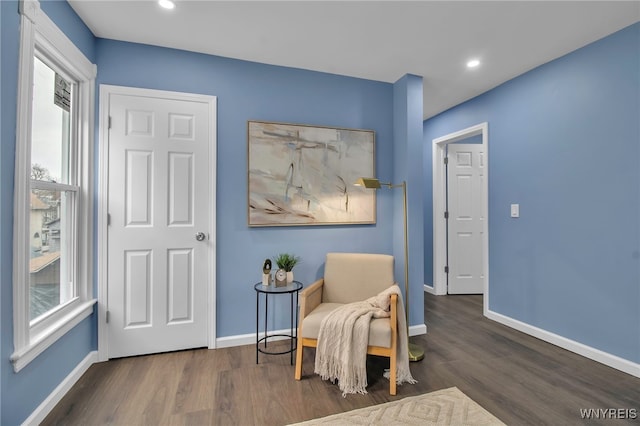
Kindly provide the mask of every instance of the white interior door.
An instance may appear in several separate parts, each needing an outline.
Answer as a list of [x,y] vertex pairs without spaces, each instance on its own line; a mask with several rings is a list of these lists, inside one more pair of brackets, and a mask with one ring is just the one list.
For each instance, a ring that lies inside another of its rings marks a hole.
[[215,170],[215,165],[210,163],[211,120],[215,120],[209,103],[173,98],[164,91],[148,96],[111,94],[109,98],[108,237],[108,320],[108,357],[111,358],[208,346],[209,316],[216,315],[208,302],[213,258],[208,254],[215,238],[210,227],[210,170]]
[[448,207],[448,294],[482,294],[484,281],[483,268],[483,224],[484,200],[482,195],[485,175],[483,144],[448,144],[447,189]]

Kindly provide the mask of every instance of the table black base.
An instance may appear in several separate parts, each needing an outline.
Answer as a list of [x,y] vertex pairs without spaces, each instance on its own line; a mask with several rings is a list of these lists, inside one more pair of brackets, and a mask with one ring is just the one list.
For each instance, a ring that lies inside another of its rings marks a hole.
[[[297,338],[294,336],[283,334],[274,334],[266,336],[259,339],[257,343],[257,351],[264,354],[271,355],[281,355],[289,353],[295,352],[297,348]],[[267,340],[271,338],[275,338],[276,337],[281,337],[288,338],[293,340],[293,348],[278,352],[270,351],[266,351],[266,346]],[[262,350],[259,345],[264,341],[264,345]]]
[[[293,354],[297,348],[297,337],[298,315],[297,309],[298,299],[298,295],[303,286],[301,282],[295,281],[285,287],[264,286],[260,283],[256,284],[254,288],[256,292],[256,364],[259,364],[259,354],[262,353],[268,355],[277,355],[290,354],[290,362],[293,366]],[[268,315],[269,295],[290,294],[290,334],[281,333],[273,334],[269,334],[267,325],[268,319]],[[283,351],[271,351],[267,350],[268,341],[273,338],[281,338],[290,339],[290,344],[288,349]],[[259,328],[260,318],[260,294],[264,294],[264,336],[260,338],[260,332]],[[262,342],[264,348],[259,348]]]

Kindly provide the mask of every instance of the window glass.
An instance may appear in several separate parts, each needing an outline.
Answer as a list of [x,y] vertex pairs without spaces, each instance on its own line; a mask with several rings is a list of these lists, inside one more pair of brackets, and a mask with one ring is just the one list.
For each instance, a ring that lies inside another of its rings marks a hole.
[[32,122],[31,161],[31,178],[36,180],[69,183],[69,148],[71,132],[71,120],[70,116],[72,84],[42,61],[36,57],[34,61],[34,76]]
[[35,319],[57,307],[70,301],[75,295],[73,264],[74,207],[77,190],[66,186],[74,181],[70,167],[71,149],[71,98],[72,84],[63,78],[40,59],[35,58],[34,65],[31,159],[31,180],[29,230],[30,247],[29,274],[30,320]]

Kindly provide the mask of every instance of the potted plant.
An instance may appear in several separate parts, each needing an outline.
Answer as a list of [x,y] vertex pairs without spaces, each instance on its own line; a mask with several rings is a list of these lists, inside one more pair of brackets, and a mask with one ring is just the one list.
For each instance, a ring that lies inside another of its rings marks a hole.
[[275,262],[279,268],[284,269],[287,274],[287,284],[293,282],[293,274],[292,270],[296,264],[301,262],[300,256],[295,256],[291,254],[285,253],[281,253],[275,258]]

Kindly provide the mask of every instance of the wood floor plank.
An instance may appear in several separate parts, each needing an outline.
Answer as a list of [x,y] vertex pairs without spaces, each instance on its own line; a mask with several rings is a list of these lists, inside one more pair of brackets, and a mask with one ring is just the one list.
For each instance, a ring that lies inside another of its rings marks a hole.
[[219,372],[215,389],[211,389],[215,399],[213,423],[225,425],[227,424],[248,425],[254,424],[253,405],[251,402],[251,388],[252,384],[251,379],[255,376],[251,374],[246,373],[255,366],[245,366],[245,368],[235,368]]
[[[425,350],[425,360],[410,365],[417,384],[399,386],[397,396],[388,395],[388,381],[381,376],[389,361],[380,357],[367,357],[368,394],[343,397],[337,385],[321,379],[313,373],[315,349],[305,348],[302,381],[293,380],[294,369],[288,355],[271,356],[260,354],[260,364],[255,364],[255,345],[213,350],[202,349],[113,360],[93,365],[44,420],[44,425],[281,425],[325,416],[455,386],[505,423],[511,425],[604,424],[640,424],[640,419],[582,421],[579,409],[635,409],[640,417],[640,379],[621,372],[499,324],[484,317],[482,296],[436,296],[425,294],[425,320],[429,334],[411,338]],[[289,342],[269,342],[271,349],[286,348]]]
[[230,356],[232,351],[225,349],[214,351],[201,350],[199,351],[185,351],[184,356],[188,358],[184,365],[178,385],[177,391],[173,400],[173,414],[199,412],[203,410],[212,410],[215,406],[215,401],[216,395],[210,391],[216,388],[216,384],[218,380],[218,372],[222,371],[231,370],[231,365]]
[[158,424],[167,424],[173,426],[192,426],[209,425],[214,424],[213,419],[213,410],[198,410],[200,411],[186,412],[173,415]]

